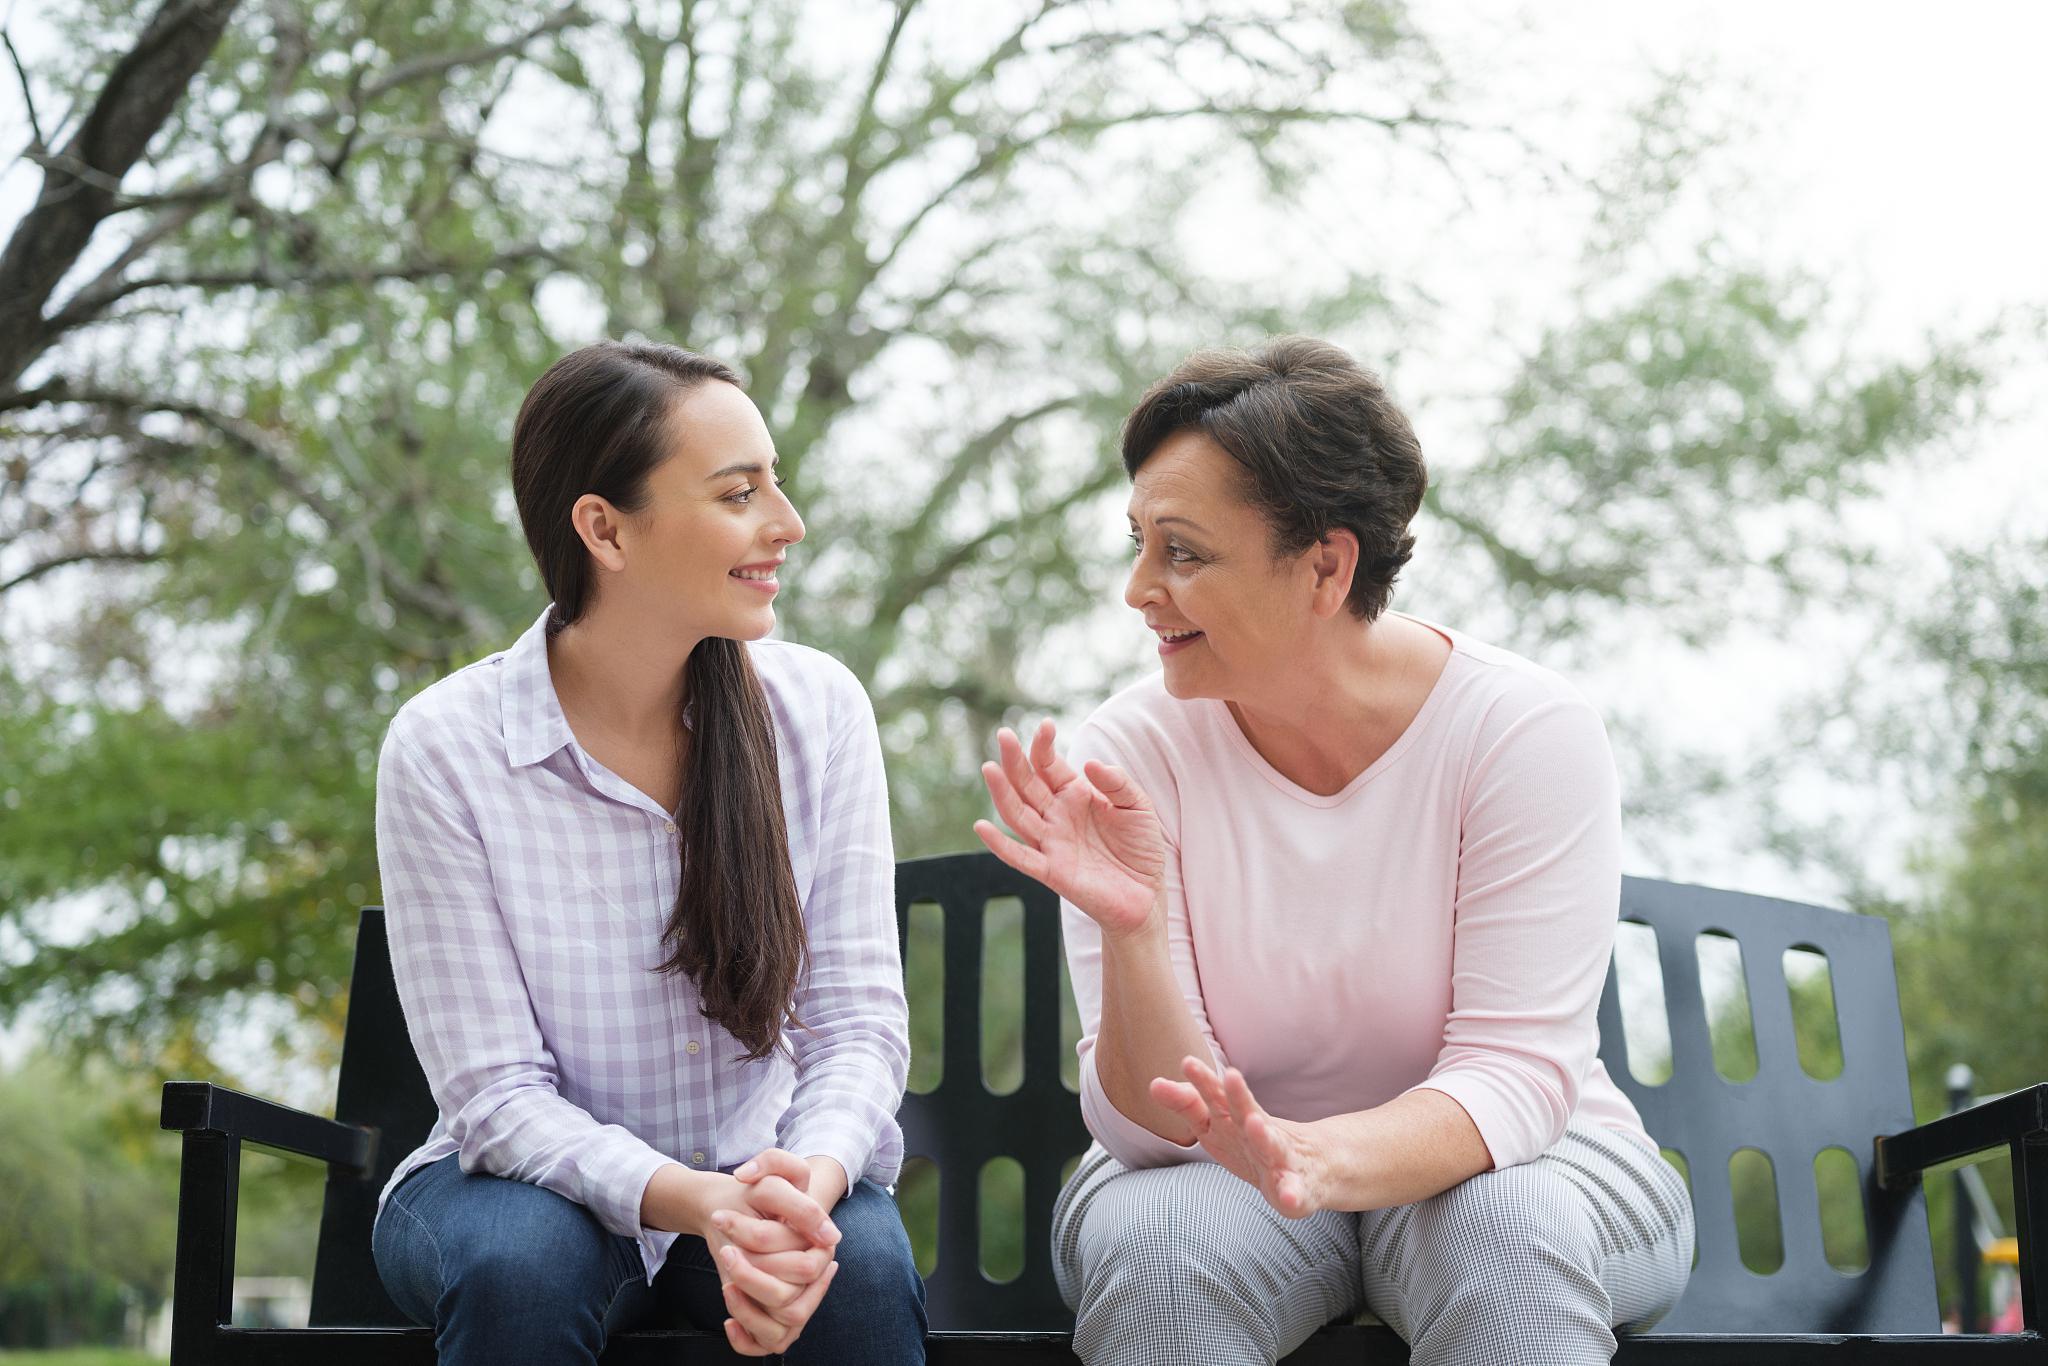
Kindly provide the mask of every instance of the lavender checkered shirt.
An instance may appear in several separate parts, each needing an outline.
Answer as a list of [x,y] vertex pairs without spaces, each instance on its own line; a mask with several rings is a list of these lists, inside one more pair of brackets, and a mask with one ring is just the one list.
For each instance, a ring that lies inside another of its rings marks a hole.
[[794,1000],[807,1029],[788,1033],[793,1055],[743,1063],[745,1049],[724,1029],[705,1020],[689,980],[655,971],[679,880],[676,825],[656,802],[594,761],[574,740],[548,674],[544,615],[513,645],[427,688],[399,710],[381,750],[375,828],[394,971],[410,1034],[440,1113],[425,1143],[396,1168],[384,1196],[417,1167],[457,1152],[461,1168],[531,1182],[585,1205],[609,1231],[637,1239],[650,1282],[677,1235],[640,1226],[640,1197],[653,1172],[671,1160],[699,1170],[729,1169],[771,1146],[839,1161],[851,1180],[893,1181],[903,1156],[895,1113],[905,1087],[909,1041],[893,905],[893,864],[881,751],[871,707],[854,675],[826,654],[768,640],[747,646],[773,713],[791,861],[809,938],[812,965]]

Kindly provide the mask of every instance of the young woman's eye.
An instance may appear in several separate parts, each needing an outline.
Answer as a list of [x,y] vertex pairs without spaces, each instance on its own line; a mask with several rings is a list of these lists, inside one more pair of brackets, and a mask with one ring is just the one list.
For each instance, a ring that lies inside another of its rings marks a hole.
[[778,474],[773,476],[772,481],[775,487],[780,488],[784,486],[787,481],[786,477]]
[[727,496],[725,501],[740,505],[744,505],[750,502],[753,495],[757,490],[755,486],[750,485]]

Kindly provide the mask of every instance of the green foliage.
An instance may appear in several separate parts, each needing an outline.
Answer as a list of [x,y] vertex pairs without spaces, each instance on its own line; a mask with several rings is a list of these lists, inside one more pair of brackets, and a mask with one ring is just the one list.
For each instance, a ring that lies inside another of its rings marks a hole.
[[[152,1313],[170,1294],[179,1162],[177,1146],[157,1128],[158,1094],[149,1072],[98,1060],[76,1067],[52,1054],[36,1053],[0,1078],[0,1346],[33,1346],[113,1340],[123,1332],[130,1309]],[[246,1148],[240,1192],[236,1266],[239,1274],[310,1276],[325,1168]]]
[[[1945,1075],[1957,1063],[1973,1069],[1977,1095],[1987,1096],[2048,1080],[2048,987],[2039,968],[2048,941],[2048,609],[2048,540],[1959,555],[1915,634],[1917,646],[1947,674],[1948,722],[1963,739],[1966,767],[1956,783],[1961,798],[1952,836],[1930,857],[1923,901],[1890,907],[1917,1115],[1924,1121],[1946,1110]],[[1943,1174],[1926,1182],[1945,1304],[1953,1294],[1952,1181]],[[2008,1233],[2014,1226],[2009,1161],[1995,1157],[1981,1171]]]

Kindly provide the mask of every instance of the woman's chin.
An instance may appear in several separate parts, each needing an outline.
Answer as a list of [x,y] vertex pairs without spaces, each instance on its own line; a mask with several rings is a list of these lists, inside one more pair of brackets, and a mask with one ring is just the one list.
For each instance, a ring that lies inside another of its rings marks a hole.
[[1174,661],[1170,660],[1165,663],[1162,676],[1165,689],[1171,697],[1180,700],[1192,700],[1210,695],[1201,687],[1198,672],[1183,665],[1177,667]]
[[764,639],[771,634],[777,623],[772,612],[751,615],[745,620],[729,623],[729,628],[717,633],[728,638],[744,642]]

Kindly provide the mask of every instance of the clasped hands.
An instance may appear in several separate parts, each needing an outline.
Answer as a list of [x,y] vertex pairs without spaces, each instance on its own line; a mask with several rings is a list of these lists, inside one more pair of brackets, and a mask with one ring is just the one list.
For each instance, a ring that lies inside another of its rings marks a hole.
[[729,1343],[743,1356],[766,1356],[787,1350],[796,1340],[823,1298],[837,1270],[836,1249],[840,1236],[823,1203],[812,1195],[813,1169],[804,1159],[772,1147],[738,1168],[712,1196],[701,1229],[719,1276],[728,1317],[723,1324]]

